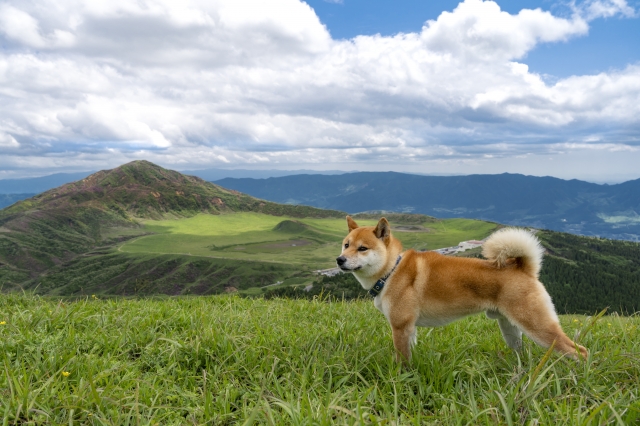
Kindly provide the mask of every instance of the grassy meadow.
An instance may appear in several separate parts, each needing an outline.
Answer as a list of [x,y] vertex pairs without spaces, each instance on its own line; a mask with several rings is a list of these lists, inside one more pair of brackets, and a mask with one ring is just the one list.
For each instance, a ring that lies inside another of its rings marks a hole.
[[247,299],[233,296],[134,299],[89,297],[75,302],[12,294],[0,298],[0,420],[5,424],[171,425],[175,424],[220,425],[243,424],[354,424],[531,425],[568,424],[572,425],[633,424],[640,422],[640,317],[609,317],[561,316],[566,332],[591,350],[589,358],[582,364],[550,354],[527,340],[520,356],[506,348],[496,324],[483,316],[474,316],[442,328],[420,329],[412,367],[402,369],[394,361],[389,327],[370,301],[346,302]]
[[[340,242],[347,233],[345,219],[318,219],[277,217],[256,213],[238,213],[236,214],[214,215],[201,214],[188,219],[154,221],[150,220],[144,221],[145,231],[154,234],[128,241],[120,247],[119,251],[129,253],[177,254],[206,257],[249,260],[303,265],[309,265],[317,269],[333,267],[335,258],[339,253]],[[437,222],[430,222],[411,230],[394,229],[394,235],[402,241],[405,248],[432,249],[456,245],[463,240],[485,238],[497,225],[493,223],[466,219],[447,219]],[[284,221],[295,221],[292,227],[276,229]],[[375,225],[375,220],[359,220],[360,225]]]

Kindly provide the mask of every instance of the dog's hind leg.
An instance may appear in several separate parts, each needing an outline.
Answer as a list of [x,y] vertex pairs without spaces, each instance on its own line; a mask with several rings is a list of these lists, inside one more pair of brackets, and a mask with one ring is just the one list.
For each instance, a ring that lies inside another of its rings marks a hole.
[[515,351],[519,351],[522,347],[522,331],[518,327],[514,325],[503,315],[496,311],[486,311],[486,316],[491,319],[496,319],[498,323],[504,339],[508,346]]
[[519,306],[522,307],[526,306],[526,309],[519,309],[512,305],[503,306],[503,313],[509,320],[512,324],[516,324],[519,329],[538,344],[547,348],[555,344],[554,349],[575,359],[586,358],[588,354],[587,349],[575,343],[563,332],[549,296],[539,282],[542,291],[534,292],[530,293],[520,300]]
[[507,318],[503,317],[498,319],[497,320],[504,339],[508,346],[515,351],[520,351],[522,347],[522,331],[516,326],[512,324]]

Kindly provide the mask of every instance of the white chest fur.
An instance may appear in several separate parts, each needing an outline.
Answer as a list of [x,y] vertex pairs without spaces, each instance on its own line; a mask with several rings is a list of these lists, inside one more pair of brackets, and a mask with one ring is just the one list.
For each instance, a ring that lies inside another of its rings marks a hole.
[[[383,304],[382,298],[381,293],[374,298],[374,306],[388,318],[388,316],[383,307]],[[388,305],[386,304],[384,304],[384,305]]]

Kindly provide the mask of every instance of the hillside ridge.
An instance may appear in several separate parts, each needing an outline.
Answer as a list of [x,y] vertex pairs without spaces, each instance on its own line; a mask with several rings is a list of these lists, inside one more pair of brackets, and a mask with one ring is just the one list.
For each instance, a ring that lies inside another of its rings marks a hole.
[[298,208],[291,206],[280,206],[276,203],[260,200],[233,190],[228,190],[198,177],[185,175],[178,172],[166,169],[145,160],[136,160],[114,169],[99,171],[83,179],[46,191],[31,198],[20,201],[0,212],[2,216],[33,210],[67,209],[82,206],[111,211],[127,219],[139,218],[150,219],[161,219],[167,215],[176,216],[191,216],[199,212],[213,214],[237,211],[254,211],[269,214],[282,215],[278,210],[287,210],[290,215],[317,215],[323,217],[329,215],[337,216],[337,212],[329,212],[314,208]]

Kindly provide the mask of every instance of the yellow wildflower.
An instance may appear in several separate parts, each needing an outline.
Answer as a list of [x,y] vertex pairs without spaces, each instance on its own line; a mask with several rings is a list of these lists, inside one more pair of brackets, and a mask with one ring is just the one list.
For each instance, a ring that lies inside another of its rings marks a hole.
[[6,321],[0,321],[0,325],[6,325]]
[[67,371],[63,371],[62,374],[64,377],[68,377],[70,374],[71,373]]

